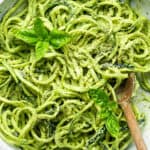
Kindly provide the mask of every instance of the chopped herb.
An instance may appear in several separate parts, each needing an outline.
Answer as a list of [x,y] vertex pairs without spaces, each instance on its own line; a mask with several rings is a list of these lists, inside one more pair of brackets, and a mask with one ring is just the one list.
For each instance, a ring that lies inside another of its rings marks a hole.
[[87,142],[86,147],[88,147],[93,144],[97,143],[99,141],[103,141],[103,140],[105,137],[106,131],[106,127],[104,126],[98,130],[95,134],[95,135],[90,138]]

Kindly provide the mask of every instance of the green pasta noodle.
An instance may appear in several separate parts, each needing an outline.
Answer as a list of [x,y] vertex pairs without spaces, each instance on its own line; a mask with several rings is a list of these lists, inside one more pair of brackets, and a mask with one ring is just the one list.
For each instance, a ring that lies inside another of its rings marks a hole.
[[[128,3],[117,0],[19,0],[6,14],[3,18],[0,24],[0,137],[8,143],[23,150],[125,150],[131,142],[131,136],[122,110],[118,107],[114,113],[120,126],[119,134],[113,136],[108,130],[109,126],[107,127],[104,120],[99,113],[104,109],[100,107],[90,98],[88,92],[92,89],[101,89],[108,95],[110,104],[117,104],[117,98],[116,91],[120,85],[128,76],[131,72],[144,74],[150,71],[150,22],[144,17],[139,15],[131,9]],[[16,31],[30,30],[37,27],[34,26],[35,19],[41,27],[43,22],[43,30],[37,32],[44,38],[35,47],[36,40],[34,36],[35,32],[30,33],[31,38],[22,40],[16,37]],[[50,45],[45,39],[46,34],[51,35]],[[41,50],[39,45],[44,43],[46,48]],[[144,79],[145,85],[147,79]],[[147,82],[147,88],[150,88]],[[37,55],[36,49],[39,50]]]

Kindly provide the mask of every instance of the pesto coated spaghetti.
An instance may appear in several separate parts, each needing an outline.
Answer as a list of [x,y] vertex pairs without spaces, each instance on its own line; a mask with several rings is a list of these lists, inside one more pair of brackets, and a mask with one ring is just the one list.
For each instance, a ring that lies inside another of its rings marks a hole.
[[[94,103],[87,92],[92,89],[102,89],[108,94],[110,101],[117,102],[116,90],[120,85],[124,79],[128,78],[128,73],[133,72],[137,73],[142,73],[150,71],[150,24],[147,19],[137,14],[131,9],[127,3],[120,2],[119,0],[27,0],[18,0],[14,7],[5,15],[0,25],[0,121],[0,137],[7,142],[24,150],[125,150],[131,142],[130,135],[122,110],[119,107],[115,113],[120,126],[119,134],[113,136],[107,129],[112,126],[106,126],[104,121],[99,113],[102,108]],[[43,22],[45,29],[41,30],[42,37],[51,33],[51,41],[49,45],[46,41],[40,43],[36,46],[26,43],[27,39],[21,40],[15,36],[15,31],[26,29],[32,29],[35,21],[37,17]],[[40,51],[36,52],[35,48],[40,49],[39,45],[44,43],[47,48],[45,52]],[[59,41],[60,36],[56,37],[55,33],[61,35],[63,38]],[[54,34],[58,42],[56,44],[53,38]],[[39,59],[36,58],[37,53]],[[69,41],[67,38],[69,34]],[[66,39],[63,39],[65,35]]]

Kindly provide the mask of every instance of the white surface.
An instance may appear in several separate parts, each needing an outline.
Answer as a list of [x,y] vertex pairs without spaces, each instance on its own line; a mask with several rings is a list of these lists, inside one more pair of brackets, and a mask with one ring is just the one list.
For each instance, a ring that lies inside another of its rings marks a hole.
[[[143,130],[143,136],[145,141],[148,148],[148,150],[150,150],[150,102],[142,101],[141,102],[141,97],[140,95],[136,97],[135,96],[135,100],[137,104],[140,109],[140,112],[144,112],[144,113],[146,116],[146,124]],[[15,148],[13,148],[4,142],[0,139],[0,150],[15,150]],[[127,150],[136,150],[135,146],[134,145],[130,145],[132,146]],[[147,10],[150,8],[146,5],[143,5],[147,7],[143,7],[148,9]],[[150,2],[149,0],[145,0],[145,1]],[[0,4],[2,1],[4,0],[0,0]],[[144,11],[145,11],[145,9],[141,9]],[[149,17],[150,19],[150,16]],[[150,95],[149,96],[150,98]]]
[[4,143],[1,139],[0,141],[0,150],[15,150],[11,147],[7,145],[9,144]]

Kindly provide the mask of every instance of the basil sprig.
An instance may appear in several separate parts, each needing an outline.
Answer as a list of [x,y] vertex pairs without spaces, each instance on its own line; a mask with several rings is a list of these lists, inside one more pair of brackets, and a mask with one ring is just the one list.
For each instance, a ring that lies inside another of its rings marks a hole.
[[34,22],[34,24],[33,28],[29,29],[23,29],[15,31],[15,36],[18,40],[19,39],[32,46],[35,46],[36,59],[38,60],[42,58],[48,50],[50,45],[55,49],[58,49],[62,47],[68,43],[70,41],[71,37],[69,34],[63,31],[62,31],[55,29],[51,30],[53,31],[48,31],[46,27],[45,27],[43,22],[40,18],[36,18]]
[[101,110],[99,113],[100,117],[105,121],[105,125],[107,130],[111,135],[111,136],[116,137],[118,136],[120,128],[119,121],[117,118],[116,114],[115,114],[117,110],[118,106],[116,102],[110,100],[109,97],[103,90],[99,89],[93,89],[89,91],[89,95],[91,99],[95,101],[96,104],[100,106]]

